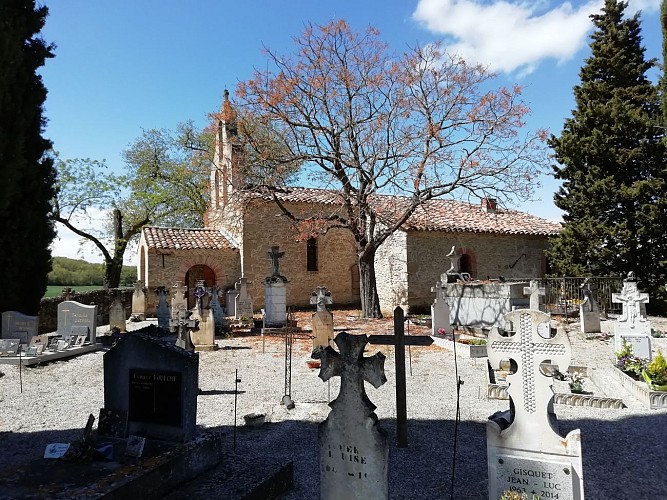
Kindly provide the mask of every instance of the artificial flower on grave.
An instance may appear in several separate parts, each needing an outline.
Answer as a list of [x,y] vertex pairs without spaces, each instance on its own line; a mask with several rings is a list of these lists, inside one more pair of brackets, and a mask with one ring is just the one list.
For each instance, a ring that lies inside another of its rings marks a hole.
[[648,360],[634,356],[632,345],[625,340],[623,340],[623,347],[616,354],[617,361],[616,363],[616,367],[633,378],[638,380],[642,375],[642,373],[646,368],[648,364]]
[[642,376],[651,389],[659,391],[667,391],[667,361],[659,349],[658,352],[651,362],[646,367],[642,372]]

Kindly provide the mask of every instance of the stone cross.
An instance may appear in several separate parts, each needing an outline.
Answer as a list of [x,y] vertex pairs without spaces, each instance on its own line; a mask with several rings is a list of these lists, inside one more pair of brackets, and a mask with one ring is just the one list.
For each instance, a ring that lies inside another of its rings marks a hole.
[[648,293],[640,293],[637,287],[637,282],[625,280],[621,294],[615,293],[612,294],[612,303],[623,303],[623,310],[622,315],[618,319],[619,322],[627,322],[629,329],[636,328],[638,322],[646,322],[647,320],[643,313],[644,304],[650,301]]
[[190,333],[198,328],[198,320],[191,318],[192,312],[185,309],[180,309],[177,314],[178,314],[177,319],[170,321],[172,329],[176,329],[178,337],[176,341],[177,346],[187,351],[191,352],[195,352],[195,347],[192,341]]
[[530,296],[530,304],[529,308],[532,310],[540,310],[540,296],[545,296],[545,288],[539,286],[539,282],[536,280],[530,280],[530,287],[523,287],[523,293]]
[[571,357],[571,349],[567,337],[559,332],[555,337],[550,338],[550,316],[546,313],[534,310],[519,309],[506,314],[505,318],[515,326],[516,332],[510,337],[501,336],[497,328],[493,328],[488,336],[487,349],[489,362],[494,369],[500,367],[501,361],[509,358],[514,359],[517,365],[517,372],[507,377],[509,384],[508,392],[514,404],[515,416],[512,426],[516,426],[515,430],[527,439],[539,439],[539,434],[535,435],[536,429],[549,429],[548,414],[548,406],[553,397],[552,378],[541,373],[540,364],[546,360],[558,366],[561,372],[567,371]]
[[326,311],[326,305],[332,304],[332,297],[330,293],[325,286],[318,286],[312,293],[310,299],[310,304],[317,306],[317,311],[320,312]]
[[188,287],[184,285],[182,281],[176,281],[175,285],[172,286],[173,294],[171,302],[172,311],[171,309],[172,319],[177,319],[178,315],[178,311],[181,309],[187,309],[187,303],[186,294]]
[[396,381],[397,434],[397,447],[404,448],[408,447],[407,426],[406,380],[405,363],[405,345],[427,346],[433,344],[433,339],[429,336],[405,336],[404,331],[404,310],[400,307],[394,308],[394,335],[372,335],[368,337],[368,342],[375,345],[395,345]]
[[270,251],[266,253],[272,262],[272,272],[271,276],[267,278],[267,281],[279,281],[287,282],[286,278],[280,274],[279,264],[279,259],[283,257],[285,252],[279,252],[279,246],[272,246]]
[[374,413],[375,407],[366,394],[364,385],[365,381],[377,388],[386,382],[384,371],[385,356],[379,352],[370,357],[362,356],[367,342],[367,335],[353,335],[341,331],[334,340],[341,353],[328,346],[317,351],[314,355],[321,358],[320,377],[324,382],[335,376],[341,376],[340,390],[337,398],[329,404],[332,409],[326,420],[319,425],[320,463],[320,499],[327,500],[357,498],[384,500],[388,498],[388,452],[387,435],[377,427],[377,417]]
[[156,316],[158,320],[158,327],[164,331],[170,330],[170,322],[171,314],[169,305],[167,299],[169,292],[164,286],[160,286],[155,289],[155,293],[157,297],[158,302],[156,310]]

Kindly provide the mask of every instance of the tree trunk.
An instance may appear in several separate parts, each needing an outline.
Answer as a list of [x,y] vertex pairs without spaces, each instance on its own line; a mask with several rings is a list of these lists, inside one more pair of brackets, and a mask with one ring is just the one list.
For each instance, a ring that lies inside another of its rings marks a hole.
[[118,288],[120,283],[121,273],[123,265],[124,252],[127,246],[127,241],[123,234],[122,220],[123,218],[120,210],[116,208],[113,211],[114,254],[111,259],[105,259],[105,263],[104,288]]
[[358,264],[360,276],[360,292],[362,311],[362,316],[370,318],[382,318],[377,290],[374,259],[375,257],[375,250],[369,250],[368,248],[362,253],[358,255]]

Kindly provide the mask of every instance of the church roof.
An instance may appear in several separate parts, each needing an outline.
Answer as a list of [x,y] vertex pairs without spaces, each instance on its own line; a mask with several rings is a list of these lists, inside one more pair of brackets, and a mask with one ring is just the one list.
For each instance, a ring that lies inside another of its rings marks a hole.
[[[461,232],[507,234],[518,234],[547,236],[557,234],[561,229],[561,224],[522,212],[498,207],[492,211],[486,211],[481,206],[454,200],[433,199],[426,202],[416,209],[403,226],[403,230],[426,231]],[[342,204],[341,193],[331,190],[297,187],[275,192],[281,202],[308,203],[318,203],[328,205]],[[377,214],[386,220],[390,220],[392,213],[397,212],[409,202],[408,198],[382,195],[375,198]],[[261,198],[269,199],[271,195],[265,194]]]
[[149,249],[175,249],[182,250],[205,249],[237,249],[236,245],[227,238],[219,231],[214,229],[194,228],[167,228],[146,226],[142,228],[143,236]]

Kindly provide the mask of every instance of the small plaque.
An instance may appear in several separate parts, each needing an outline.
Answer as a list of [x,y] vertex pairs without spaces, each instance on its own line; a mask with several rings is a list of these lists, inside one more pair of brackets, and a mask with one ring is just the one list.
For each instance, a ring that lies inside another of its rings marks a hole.
[[76,345],[78,340],[81,336],[80,335],[72,334],[69,339],[69,344],[70,346],[74,346]]
[[41,335],[37,335],[32,337],[30,342],[30,346],[43,345],[48,345],[49,341],[49,337],[46,333]]
[[0,339],[0,356],[16,356],[20,345],[20,339]]
[[44,459],[48,458],[55,459],[63,457],[70,447],[70,443],[52,443],[47,445],[44,454]]
[[650,338],[644,335],[621,335],[621,339],[625,341],[632,346],[634,356],[647,359],[652,359],[651,351],[651,347]]
[[500,492],[508,490],[524,494],[531,498],[535,496],[544,499],[566,500],[574,498],[573,493],[573,484],[578,481],[573,467],[571,463],[563,461],[538,460],[511,455],[499,454],[495,466],[496,475],[495,482]]
[[138,458],[142,456],[143,451],[145,443],[145,438],[137,436],[130,436],[128,439],[126,448],[125,455],[134,457]]
[[78,336],[74,345],[79,346],[83,346],[87,339],[87,337],[82,335],[80,336]]
[[25,355],[28,356],[32,357],[37,356],[37,346],[32,346],[27,348]]
[[37,356],[42,355],[44,350],[45,346],[44,344],[36,344],[38,345],[34,346],[36,349],[36,354]]
[[68,347],[68,343],[66,340],[62,340],[62,339],[57,341],[56,348],[55,350],[60,351],[64,350]]

